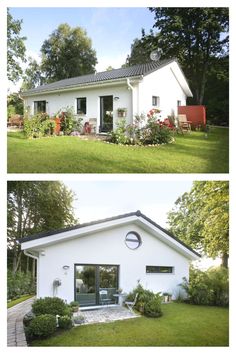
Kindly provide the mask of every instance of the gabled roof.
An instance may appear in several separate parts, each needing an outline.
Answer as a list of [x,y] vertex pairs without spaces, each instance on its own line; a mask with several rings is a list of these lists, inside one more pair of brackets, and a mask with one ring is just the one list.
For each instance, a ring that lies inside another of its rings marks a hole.
[[45,92],[52,91],[60,91],[60,90],[92,84],[128,78],[132,78],[144,76],[149,74],[173,62],[177,62],[177,59],[167,59],[162,61],[154,62],[154,61],[147,63],[143,64],[139,64],[134,66],[122,68],[90,74],[62,80],[54,82],[49,84],[43,85],[33,89],[23,92],[22,95],[24,97],[33,94],[41,94]]
[[[141,222],[141,224],[146,224],[147,227],[151,225],[154,231],[161,233],[162,239],[166,241],[170,244],[172,243],[176,246],[182,246],[181,248],[186,251],[191,251],[187,254],[196,259],[200,257],[200,254],[195,251],[168,231],[163,228],[152,220],[143,214],[139,211],[124,214],[112,217],[81,224],[75,226],[33,235],[17,240],[22,246],[23,249],[27,249],[35,247],[37,248],[40,245],[49,244],[57,242],[61,242],[75,237],[79,235],[87,234],[91,233],[91,229],[94,232],[99,231],[106,228],[111,228],[111,222],[113,227],[123,223],[137,220]],[[41,242],[37,242],[38,239]],[[116,221],[116,224],[113,223]]]

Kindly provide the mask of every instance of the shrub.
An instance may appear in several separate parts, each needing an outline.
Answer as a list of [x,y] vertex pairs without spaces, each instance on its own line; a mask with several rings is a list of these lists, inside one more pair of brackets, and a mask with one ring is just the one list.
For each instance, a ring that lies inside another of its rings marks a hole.
[[68,316],[60,316],[58,320],[59,327],[63,329],[70,329],[72,326],[72,321],[70,317]]
[[35,115],[33,117],[27,118],[24,119],[24,131],[27,137],[30,138],[40,138],[48,135],[52,135],[54,131],[55,126],[55,122],[53,120],[49,119],[49,117],[46,113],[43,113]]
[[161,307],[162,297],[158,294],[154,294],[154,296],[147,301],[144,305],[144,314],[148,317],[158,317],[162,316],[162,312]]
[[228,270],[222,267],[212,268],[206,271],[202,271],[191,267],[190,272],[189,282],[185,277],[183,282],[181,285],[186,292],[188,296],[188,301],[193,304],[204,305],[228,306],[229,302],[229,295],[228,274]]
[[48,314],[43,314],[33,318],[26,330],[27,336],[32,337],[47,337],[53,334],[56,330],[56,319],[54,315]]
[[74,111],[72,107],[66,107],[66,108],[60,111],[57,116],[60,118],[61,122],[61,130],[65,135],[69,135],[75,130],[81,130],[81,126],[82,120],[81,118],[77,120],[76,121],[75,116],[73,112]]
[[[152,309],[153,313],[155,312],[154,310],[154,306],[157,306],[158,300],[160,303],[158,308],[158,312],[160,309],[162,298],[159,294],[160,293],[156,294],[149,290],[143,288],[142,284],[138,284],[138,285],[133,291],[128,294],[126,300],[129,301],[134,301],[134,300],[136,293],[139,293],[137,301],[135,305],[135,309],[136,309],[140,312],[145,314],[145,308],[147,304],[147,310],[148,314],[150,312],[151,314],[151,310],[148,310],[148,308]],[[161,315],[156,315],[158,316],[152,316],[154,317],[158,317]]]
[[122,144],[124,145],[128,143],[129,141],[129,139],[126,133],[126,120],[124,119],[120,119],[117,123],[117,127],[115,130],[111,132],[109,138],[110,142],[118,144]]
[[14,299],[18,298],[23,295],[28,294],[34,294],[35,292],[35,284],[32,280],[32,276],[30,272],[25,273],[23,272],[19,272],[13,273],[12,271],[8,270],[7,275],[7,298],[10,299]]
[[23,323],[25,327],[28,327],[29,326],[31,322],[36,316],[32,311],[28,312],[23,318]]
[[32,309],[33,312],[36,316],[44,314],[58,315],[62,316],[64,315],[68,315],[68,307],[62,299],[55,297],[46,297],[44,298],[37,299],[34,303],[33,302]]

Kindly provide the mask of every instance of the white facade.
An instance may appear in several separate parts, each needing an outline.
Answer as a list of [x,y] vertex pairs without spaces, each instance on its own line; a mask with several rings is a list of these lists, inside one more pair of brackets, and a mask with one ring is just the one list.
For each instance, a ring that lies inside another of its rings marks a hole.
[[[85,86],[71,87],[64,89],[52,90],[44,93],[40,93],[23,94],[25,107],[33,116],[34,112],[34,102],[41,101],[46,101],[46,112],[51,116],[55,116],[59,111],[72,106],[76,115],[77,113],[77,98],[86,98],[87,112],[82,117],[84,123],[90,119],[97,119],[96,130],[97,134],[100,130],[101,122],[101,112],[100,97],[107,96],[112,96],[113,100],[113,130],[116,126],[118,115],[117,108],[127,108],[126,120],[128,125],[133,122],[135,115],[147,114],[150,109],[155,108],[159,108],[161,112],[160,118],[164,119],[169,115],[177,115],[177,109],[178,105],[186,105],[186,98],[192,95],[187,82],[177,62],[175,60],[153,72],[143,76],[118,79],[86,84]],[[153,106],[153,96],[157,98],[158,104]]]
[[[177,296],[180,290],[179,285],[184,277],[188,278],[189,272],[189,265],[191,261],[199,258],[195,253],[184,246],[157,227],[141,216],[133,215],[131,216],[112,220],[45,237],[23,242],[21,246],[24,251],[29,255],[37,258],[38,270],[37,297],[54,296],[58,296],[69,302],[74,300],[75,292],[75,265],[113,265],[118,266],[118,279],[117,288],[122,288],[127,293],[137,286],[138,281],[146,288],[156,292],[167,292],[172,293],[173,297]],[[140,235],[141,243],[137,249],[130,249],[125,242],[126,235],[131,231],[135,231]],[[146,273],[146,266],[174,267],[172,273]],[[55,292],[53,285],[54,279],[58,279],[62,282]],[[69,269],[64,269],[66,265]]]

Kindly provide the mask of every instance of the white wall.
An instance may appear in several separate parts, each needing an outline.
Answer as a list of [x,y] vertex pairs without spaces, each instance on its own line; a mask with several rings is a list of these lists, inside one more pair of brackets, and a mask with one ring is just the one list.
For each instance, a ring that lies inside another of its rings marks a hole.
[[67,107],[74,107],[76,114],[76,98],[81,97],[87,97],[87,112],[85,116],[83,116],[83,121],[86,122],[90,118],[97,118],[97,129],[100,124],[100,96],[113,95],[113,97],[119,97],[119,99],[113,101],[113,123],[114,129],[118,118],[117,112],[117,108],[127,108],[127,122],[128,124],[132,122],[132,107],[131,92],[128,88],[127,85],[123,86],[116,86],[93,88],[84,89],[74,91],[49,94],[35,96],[29,97],[25,99],[25,107],[30,107],[30,114],[34,114],[34,101],[41,101],[46,100],[47,104],[46,108],[47,112],[50,116],[54,116],[60,110]]
[[[179,289],[178,284],[181,283],[184,276],[188,278],[189,262],[186,258],[137,226],[126,225],[121,227],[57,244],[44,248],[45,255],[40,257],[38,267],[39,273],[39,277],[38,281],[39,285],[38,297],[53,296],[53,280],[57,278],[61,279],[62,284],[58,289],[57,297],[58,296],[70,302],[74,299],[74,263],[120,265],[119,285],[126,293],[135,288],[139,279],[143,286],[155,292],[162,291],[170,291],[173,295],[178,294]],[[137,231],[140,235],[142,240],[142,244],[137,250],[130,250],[125,243],[125,236],[130,231]],[[174,266],[174,274],[146,274],[146,265],[169,266]],[[69,265],[70,269],[67,272],[62,269],[63,265]]]
[[[171,70],[171,66],[168,65],[144,77],[143,81],[140,85],[139,90],[139,115],[143,112],[146,113],[153,108],[159,108],[161,111],[161,119],[167,118],[167,116],[173,114],[177,115],[177,100],[181,101],[181,105],[186,105],[186,96],[177,80],[173,74]],[[156,107],[152,106],[152,96],[160,97],[160,107]]]

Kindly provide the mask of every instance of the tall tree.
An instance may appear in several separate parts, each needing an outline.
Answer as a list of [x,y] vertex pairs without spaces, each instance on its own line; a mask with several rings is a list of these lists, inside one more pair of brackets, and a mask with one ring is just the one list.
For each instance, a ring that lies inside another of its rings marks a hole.
[[203,7],[181,8],[149,8],[155,14],[155,22],[153,27],[157,28],[160,35],[155,37],[157,47],[162,48],[164,53],[163,57],[177,57],[183,66],[186,74],[190,81],[196,103],[199,104],[203,103],[204,96],[207,79],[207,74],[211,69],[212,58],[228,55],[228,41],[229,19],[228,8],[209,8]]
[[94,49],[92,49],[92,43],[85,30],[79,27],[71,28],[67,23],[60,25],[49,37],[49,39],[45,40],[41,48],[42,58],[42,69],[46,77],[49,82],[73,77],[88,74],[95,72],[95,66],[97,62],[96,53]]
[[23,79],[22,88],[21,86],[22,91],[31,89],[43,84],[45,82],[45,78],[42,73],[41,66],[36,60],[31,57],[29,57],[28,60],[28,65],[24,72]]
[[195,181],[190,192],[186,193],[179,197],[175,203],[175,208],[170,211],[168,215],[168,222],[170,226],[170,231],[187,244],[203,252],[208,256],[213,258],[217,257],[221,257],[223,266],[228,268],[229,244],[229,185],[227,181]]
[[21,260],[21,252],[17,240],[26,236],[37,233],[62,228],[66,226],[70,226],[75,224],[77,220],[74,217],[72,204],[74,197],[73,193],[63,184],[57,181],[10,181],[8,184],[8,252],[12,260],[12,269],[14,273],[19,269]]
[[25,63],[25,54],[26,48],[24,42],[26,39],[26,37],[21,37],[20,34],[21,30],[22,20],[14,20],[8,9],[7,14],[7,75],[9,80],[13,82],[17,82],[20,78],[23,72],[21,65],[21,61]]

